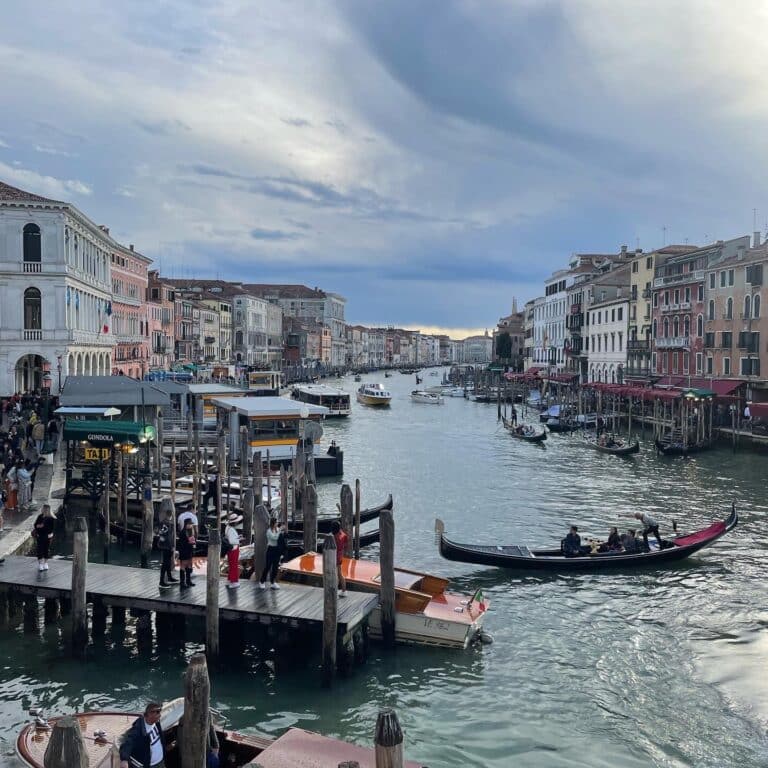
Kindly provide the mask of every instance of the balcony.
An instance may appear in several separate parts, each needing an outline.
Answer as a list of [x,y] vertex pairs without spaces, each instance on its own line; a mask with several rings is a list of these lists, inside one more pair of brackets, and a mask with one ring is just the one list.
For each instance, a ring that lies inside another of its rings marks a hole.
[[650,350],[650,346],[647,340],[631,339],[627,341],[627,352],[637,352],[648,353]]
[[680,304],[676,303],[671,303],[667,304],[660,305],[659,309],[661,313],[676,312],[680,310]]
[[204,339],[204,343],[207,344],[214,344],[216,340],[214,336],[205,336]]
[[676,337],[657,338],[655,341],[657,349],[682,348],[688,348],[690,345],[690,336],[678,336]]
[[653,287],[656,288],[676,283],[689,282],[700,282],[704,280],[704,270],[698,270],[693,272],[685,272],[681,274],[657,278],[654,279],[653,283]]
[[653,375],[650,367],[625,367],[624,374],[625,378],[647,378]]
[[41,341],[43,338],[43,331],[40,329],[25,329],[23,332],[23,337],[25,341]]
[[679,307],[680,311],[687,311],[691,309],[691,302],[689,301],[684,301],[680,302]]
[[42,273],[42,262],[28,262],[26,261],[22,263],[23,271],[25,273]]
[[644,299],[650,299],[652,295],[652,292],[650,288],[647,288],[642,291],[641,296]]

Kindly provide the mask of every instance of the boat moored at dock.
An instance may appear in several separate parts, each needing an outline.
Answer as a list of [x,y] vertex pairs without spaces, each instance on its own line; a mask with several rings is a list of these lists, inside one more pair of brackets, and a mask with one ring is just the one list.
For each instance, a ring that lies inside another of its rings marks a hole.
[[414,402],[428,404],[434,404],[438,405],[443,403],[443,397],[441,393],[424,390],[415,390],[411,392],[411,400]]

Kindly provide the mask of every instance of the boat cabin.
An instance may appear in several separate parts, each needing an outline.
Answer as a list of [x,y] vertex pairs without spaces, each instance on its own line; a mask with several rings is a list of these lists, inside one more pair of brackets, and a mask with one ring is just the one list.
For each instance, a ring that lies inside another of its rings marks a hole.
[[349,393],[344,390],[322,384],[300,384],[293,387],[292,398],[301,402],[328,408],[328,417],[342,417],[349,416],[351,412],[350,399]]
[[278,371],[250,371],[248,374],[248,392],[249,396],[279,396],[282,383],[282,373]]
[[300,441],[304,441],[311,455],[313,445],[323,434],[319,423],[329,413],[326,407],[297,402],[284,397],[217,397],[210,402],[218,410],[220,422],[229,425],[230,450],[237,456],[240,448],[240,427],[246,426],[251,457],[255,452],[260,451],[264,460],[269,450],[271,460],[284,461],[292,459],[298,452]]

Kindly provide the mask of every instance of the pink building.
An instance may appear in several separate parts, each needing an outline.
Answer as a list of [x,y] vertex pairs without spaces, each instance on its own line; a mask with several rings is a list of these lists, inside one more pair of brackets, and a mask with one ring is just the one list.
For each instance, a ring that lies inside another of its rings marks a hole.
[[174,348],[175,344],[174,319],[175,287],[160,278],[158,270],[150,270],[148,276],[148,314],[150,341],[150,368],[156,370],[170,370],[174,360]]
[[120,246],[112,251],[111,258],[112,301],[112,329],[115,339],[112,374],[128,376],[139,379],[148,371],[150,360],[150,341],[147,298],[148,278],[148,270],[151,260],[135,251],[132,245],[127,248]]

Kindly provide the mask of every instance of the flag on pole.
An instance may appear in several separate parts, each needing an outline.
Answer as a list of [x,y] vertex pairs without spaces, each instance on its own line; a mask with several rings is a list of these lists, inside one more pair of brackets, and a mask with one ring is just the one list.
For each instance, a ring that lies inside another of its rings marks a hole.
[[484,612],[486,609],[488,604],[483,595],[482,589],[478,589],[470,602],[470,606],[475,601],[478,603],[479,611]]

